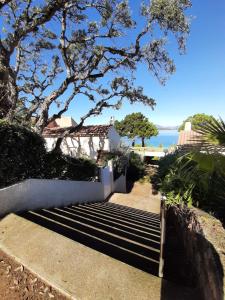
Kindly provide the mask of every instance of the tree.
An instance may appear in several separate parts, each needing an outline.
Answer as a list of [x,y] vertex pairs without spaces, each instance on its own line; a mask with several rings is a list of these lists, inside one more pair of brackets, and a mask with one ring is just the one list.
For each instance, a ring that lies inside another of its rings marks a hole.
[[192,116],[190,116],[185,120],[183,121],[182,125],[178,128],[179,131],[184,130],[186,121],[187,122],[191,122],[192,126],[193,131],[194,130],[198,129],[198,125],[199,126],[206,124],[210,122],[213,122],[213,117],[212,115],[208,115],[203,113],[199,113]]
[[133,139],[136,137],[140,137],[142,141],[142,147],[145,147],[145,138],[152,138],[150,137],[155,136],[159,133],[155,125],[147,119],[144,115],[139,112],[140,113],[133,113],[125,117],[124,120],[115,122],[115,127],[120,135],[122,136],[126,136],[131,139]]
[[[178,48],[182,54],[185,50],[185,43],[189,30],[189,19],[185,16],[186,9],[191,6],[190,0],[161,0],[143,1],[138,19],[132,17],[128,0],[48,0],[44,1],[32,0],[0,0],[1,21],[0,42],[0,117],[12,121],[18,120],[30,124],[31,119],[37,132],[42,133],[47,124],[57,118],[61,117],[68,109],[71,103],[76,101],[81,94],[88,98],[93,105],[91,109],[82,117],[77,127],[69,128],[65,131],[63,136],[79,129],[86,119],[91,116],[100,114],[103,109],[110,107],[119,109],[123,100],[128,99],[131,103],[140,102],[152,107],[156,104],[153,98],[145,95],[142,87],[134,86],[134,73],[138,63],[144,63],[152,74],[163,84],[168,74],[172,74],[175,70],[175,66],[166,49],[168,36],[174,35],[178,43]],[[59,110],[54,114],[50,115],[50,109],[57,106]],[[144,24],[143,28],[137,28],[137,22]],[[157,35],[153,34],[157,28]],[[76,108],[79,109],[79,101]]]

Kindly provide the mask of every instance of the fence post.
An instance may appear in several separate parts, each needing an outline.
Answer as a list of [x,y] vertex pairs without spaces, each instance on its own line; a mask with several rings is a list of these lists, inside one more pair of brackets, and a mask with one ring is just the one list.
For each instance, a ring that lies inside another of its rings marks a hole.
[[164,259],[164,255],[165,237],[166,226],[165,217],[165,202],[166,198],[163,194],[161,197],[161,201],[160,218],[161,235],[160,242],[160,252],[159,269],[159,277],[163,277]]

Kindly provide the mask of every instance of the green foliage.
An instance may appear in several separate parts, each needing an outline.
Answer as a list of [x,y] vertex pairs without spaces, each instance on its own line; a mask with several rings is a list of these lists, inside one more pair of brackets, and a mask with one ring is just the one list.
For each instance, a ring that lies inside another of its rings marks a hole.
[[112,160],[113,166],[113,173],[114,181],[122,175],[125,175],[125,172],[127,168],[128,164],[128,159],[126,153],[119,151],[116,152],[104,153],[103,157],[101,159],[101,166],[105,167],[106,166],[108,165],[108,161]]
[[202,135],[201,142],[203,142],[203,146],[209,146],[209,148],[213,148],[211,147],[214,146],[214,152],[218,152],[215,150],[220,150],[224,151],[225,143],[225,123],[221,118],[218,120],[213,117],[212,118],[209,123],[208,122],[202,126],[197,127],[197,133],[198,131]]
[[41,178],[43,173],[43,164],[45,153],[45,149],[44,140],[37,134],[21,126],[11,125],[5,122],[0,122],[0,127],[0,187],[6,186],[28,178]]
[[144,163],[141,159],[140,155],[137,154],[131,151],[129,159],[129,163],[127,173],[127,179],[130,181],[136,181],[142,178],[145,174],[145,167]]
[[192,129],[195,130],[199,129],[199,126],[205,125],[210,123],[213,122],[214,118],[213,116],[202,113],[199,113],[189,117],[183,121],[182,125],[178,128],[179,131],[184,130],[185,124],[187,122],[191,122],[192,124]]
[[198,145],[194,145],[185,153],[177,153],[167,156],[160,161],[159,168],[159,176],[161,180],[161,191],[167,195],[167,200],[168,204],[183,204],[190,205],[192,204],[208,211],[214,214],[224,222],[225,222],[225,157],[224,153],[225,125],[222,120],[211,121],[200,128],[202,135]]
[[168,171],[175,163],[177,159],[177,153],[172,153],[174,154],[170,154],[163,157],[159,160],[159,165],[158,174],[160,178],[164,179],[164,178],[168,172]]
[[24,127],[16,125],[9,124],[1,120],[0,125],[0,188],[10,185],[29,178],[55,179],[74,180],[93,180],[97,174],[97,166],[93,161],[85,159],[78,159],[54,152],[46,153],[45,143],[42,137]]
[[195,181],[196,179],[192,171],[192,167],[190,164],[186,170],[186,162],[180,160],[179,156],[170,156],[170,159],[165,160],[164,163],[160,162],[159,168],[159,175],[162,181],[161,190],[166,194],[167,198],[167,204],[182,204],[191,205],[193,200],[192,197],[192,193],[195,186]]
[[46,154],[45,161],[45,172],[44,177],[47,179],[52,179],[73,180],[86,181],[90,181],[94,179],[96,175],[97,169],[95,162],[87,159],[79,158],[74,158],[64,154],[57,152],[52,151]]
[[113,173],[114,181],[122,175],[125,175],[126,170],[128,163],[127,157],[125,156],[118,156],[113,159]]
[[133,139],[136,137],[140,137],[142,140],[142,147],[144,147],[144,140],[145,138],[149,138],[158,134],[158,131],[155,125],[147,119],[144,115],[139,112],[140,113],[133,113],[128,115],[121,121],[116,121],[115,123],[115,127],[118,132],[121,136],[126,136],[129,138]]

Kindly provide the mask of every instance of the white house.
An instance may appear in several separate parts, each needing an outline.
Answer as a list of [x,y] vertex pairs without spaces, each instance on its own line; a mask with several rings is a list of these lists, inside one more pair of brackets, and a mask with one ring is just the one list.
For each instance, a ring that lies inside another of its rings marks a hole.
[[[95,159],[97,159],[99,149],[100,150],[108,151],[110,152],[119,150],[121,145],[120,136],[117,132],[113,125],[90,125],[88,126],[82,126],[78,132],[71,134],[63,140],[61,147],[63,153],[70,155],[74,157],[85,157]],[[66,128],[72,126],[76,126],[76,122],[70,117],[62,117],[61,119],[57,119],[49,124],[45,129],[43,135],[46,141],[47,149],[49,151],[53,149],[57,140],[57,138],[61,136]]]

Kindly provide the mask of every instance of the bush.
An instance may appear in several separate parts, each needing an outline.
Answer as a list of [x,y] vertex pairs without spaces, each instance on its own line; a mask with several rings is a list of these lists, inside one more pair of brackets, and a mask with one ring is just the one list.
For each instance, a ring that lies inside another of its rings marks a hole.
[[126,169],[127,169],[128,161],[127,157],[120,155],[122,156],[118,156],[113,159],[113,173],[114,181],[120,177],[121,175],[125,175]]
[[174,153],[173,154],[169,154],[161,158],[160,159],[158,164],[159,166],[158,172],[158,176],[159,176],[161,180],[165,178],[165,177],[168,173],[171,167],[175,164],[178,157],[178,154]]
[[78,158],[74,158],[64,154],[52,151],[46,154],[45,161],[45,173],[44,175],[46,179],[55,179],[70,180],[89,181],[94,180],[97,174],[97,168],[96,163],[92,161],[87,159]]
[[145,174],[145,165],[143,161],[141,159],[140,155],[137,154],[131,151],[129,159],[129,163],[127,173],[127,179],[130,181],[136,181],[142,178]]
[[10,185],[29,178],[52,179],[75,180],[87,180],[87,181],[95,179],[98,170],[96,165],[93,161],[86,159],[78,159],[58,153],[54,152],[47,153],[45,147],[45,143],[43,138],[34,132],[24,127],[0,121],[0,128],[0,188]]
[[[182,156],[178,154],[168,155],[160,161],[158,173],[161,181],[160,188],[162,192],[166,194],[167,198],[167,204],[172,205],[180,204],[193,205],[210,212],[225,223],[225,178],[224,173],[220,172],[219,168],[211,170],[203,170],[195,160],[191,159],[192,156],[188,155]],[[204,161],[206,165],[206,157]]]
[[43,139],[37,134],[21,126],[9,124],[4,122],[0,122],[0,188],[10,185],[28,178],[41,178],[43,174],[43,163],[46,151],[45,148],[45,143]]

